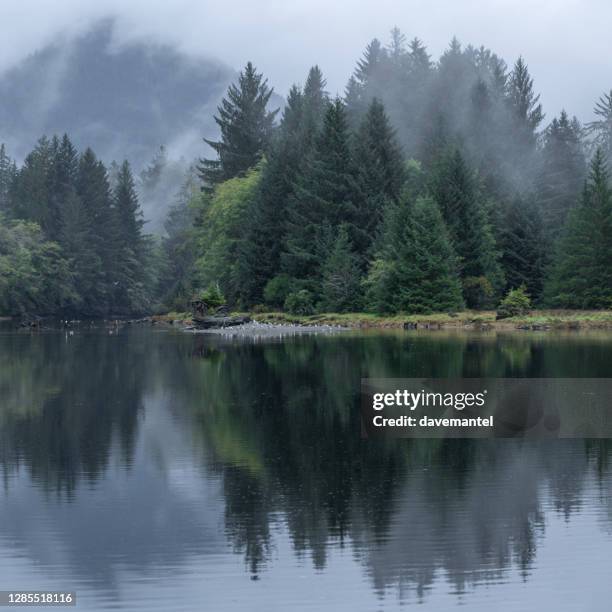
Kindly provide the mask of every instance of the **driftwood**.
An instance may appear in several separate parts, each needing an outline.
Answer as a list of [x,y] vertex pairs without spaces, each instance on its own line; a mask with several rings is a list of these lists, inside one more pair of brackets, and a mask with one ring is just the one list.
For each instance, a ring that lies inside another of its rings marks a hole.
[[208,329],[229,327],[244,324],[251,321],[250,317],[246,316],[220,316],[213,315],[209,316],[194,316],[193,321],[196,327],[202,329]]

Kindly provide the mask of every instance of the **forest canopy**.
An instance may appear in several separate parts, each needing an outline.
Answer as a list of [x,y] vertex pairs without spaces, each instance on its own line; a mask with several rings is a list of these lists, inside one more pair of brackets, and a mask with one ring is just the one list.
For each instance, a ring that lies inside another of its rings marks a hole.
[[547,121],[527,62],[520,57],[510,66],[489,49],[461,45],[455,38],[436,62],[419,39],[408,41],[396,27],[386,45],[373,39],[358,62],[342,96],[329,96],[322,71],[317,65],[289,91],[283,111],[271,107],[273,88],[249,62],[218,108],[219,140],[207,140],[214,155],[201,159],[173,203],[161,241],[146,236],[138,196],[146,197],[146,172],[136,181],[127,162],[106,168],[90,149],[78,154],[67,137],[42,138],[20,167],[0,148],[0,311],[5,314],[34,313],[97,316],[187,308],[192,297],[210,286],[218,287],[231,307],[281,309],[305,314],[324,311],[425,312],[494,308],[509,291],[521,289],[536,305],[563,308],[612,308],[612,196],[609,169],[612,152],[612,90],[595,103],[595,120],[585,126],[565,111]]

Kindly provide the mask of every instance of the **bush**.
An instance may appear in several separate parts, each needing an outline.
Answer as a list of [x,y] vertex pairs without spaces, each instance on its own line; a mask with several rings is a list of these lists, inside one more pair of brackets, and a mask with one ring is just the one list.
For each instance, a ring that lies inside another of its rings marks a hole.
[[292,280],[287,274],[280,274],[267,282],[263,292],[265,303],[273,307],[282,308],[288,296],[292,290]]
[[284,310],[292,314],[299,315],[309,315],[314,314],[313,295],[307,290],[303,289],[296,292],[290,293],[287,297],[284,304]]
[[529,295],[527,294],[525,285],[523,285],[516,289],[511,289],[499,304],[497,312],[497,319],[501,319],[511,317],[525,315],[531,308],[531,301]]
[[212,309],[217,308],[225,303],[226,301],[219,287],[218,283],[211,283],[205,291],[204,290],[200,296],[200,299],[204,304],[207,308]]

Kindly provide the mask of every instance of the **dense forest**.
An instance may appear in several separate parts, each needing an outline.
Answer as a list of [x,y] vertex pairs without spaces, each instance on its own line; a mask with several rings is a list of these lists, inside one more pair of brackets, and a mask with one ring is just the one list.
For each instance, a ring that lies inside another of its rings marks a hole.
[[408,42],[396,28],[387,47],[374,39],[367,47],[341,97],[328,95],[322,70],[313,66],[303,85],[290,88],[282,113],[269,104],[274,91],[249,62],[218,108],[219,141],[206,140],[215,155],[189,173],[169,212],[162,240],[147,236],[139,204],[166,161],[161,154],[135,180],[127,162],[106,168],[90,149],[78,154],[67,136],[42,139],[19,167],[0,149],[0,313],[69,314],[99,316],[187,308],[192,297],[204,291],[220,293],[235,308],[283,309],[293,313],[372,311],[377,313],[455,311],[464,308],[495,308],[508,293],[537,305],[556,308],[612,308],[612,196],[608,160],[612,158],[612,90],[595,104],[595,120],[584,126],[565,112],[547,122],[526,63],[521,57],[511,67],[486,48],[463,47],[454,39],[436,63],[418,39]]

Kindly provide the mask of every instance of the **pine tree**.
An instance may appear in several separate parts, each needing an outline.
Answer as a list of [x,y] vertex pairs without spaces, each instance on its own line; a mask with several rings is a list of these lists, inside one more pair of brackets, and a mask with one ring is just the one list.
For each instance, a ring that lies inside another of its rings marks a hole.
[[592,144],[596,147],[601,148],[609,163],[612,159],[612,88],[608,93],[604,93],[596,104],[594,110],[594,114],[599,118],[587,124],[586,129],[587,134],[592,137]]
[[[354,171],[350,154],[348,130],[343,102],[339,98],[330,103],[324,121],[324,125],[315,147],[306,162],[304,170],[298,178],[293,196],[289,200],[287,218],[287,231],[284,251],[281,257],[283,271],[297,279],[316,279],[320,277],[320,266],[329,253],[334,232],[341,222],[350,223],[354,220],[354,204],[356,191]],[[354,233],[354,226],[349,226],[349,234],[352,240]]]
[[460,272],[464,289],[464,298],[469,307],[481,307],[492,304],[503,287],[503,274],[498,260],[499,256],[488,217],[488,213],[476,178],[465,162],[463,157],[458,149],[451,149],[437,160],[430,182],[431,194],[439,206],[450,233],[452,243],[460,262]]
[[145,271],[144,262],[147,254],[146,243],[143,237],[142,230],[144,223],[129,162],[124,161],[119,170],[117,177],[117,182],[113,194],[113,219],[115,240],[113,246],[114,257],[113,268],[110,279],[113,294],[112,306],[115,313],[145,311],[148,305],[148,298],[145,280]]
[[278,137],[272,145],[269,158],[263,167],[261,182],[249,211],[250,215],[246,239],[241,246],[239,253],[239,273],[241,277],[241,298],[246,303],[261,302],[265,285],[280,271],[280,256],[285,225],[286,203],[292,193],[302,159],[308,152],[312,135],[304,131],[304,96],[298,87],[294,86],[290,91],[279,129]]
[[[61,229],[64,222],[64,210],[73,199],[76,192],[76,183],[78,171],[78,153],[67,134],[64,134],[60,142],[55,137],[51,143],[53,157],[51,162],[49,192],[49,201],[48,205],[49,213],[47,224],[46,233],[51,240],[59,240],[61,235],[65,235]],[[71,210],[65,213],[71,216],[73,208],[71,203]]]
[[17,172],[16,163],[7,155],[4,143],[0,144],[0,145],[0,214],[8,212],[10,207],[10,197],[12,188]]
[[339,228],[337,236],[332,249],[322,267],[322,299],[320,305],[320,310],[330,312],[349,312],[359,310],[361,306],[361,295],[359,259],[353,250],[346,225],[342,224]]
[[42,137],[37,143],[33,151],[27,155],[22,166],[18,171],[13,184],[10,195],[10,206],[12,215],[17,218],[33,221],[39,225],[48,237],[51,225],[58,220],[51,218],[52,214],[48,205],[50,197],[50,179],[53,160],[53,152],[51,143],[46,137]]
[[601,149],[597,149],[591,164],[588,183],[585,187],[581,204],[570,212],[564,233],[560,240],[550,278],[545,289],[546,300],[551,306],[573,308],[612,308],[612,192],[610,188],[606,157]]
[[566,112],[562,111],[559,118],[554,118],[545,131],[541,158],[542,162],[537,181],[538,199],[546,231],[546,235],[551,243],[558,235],[564,225],[569,211],[578,200],[586,173],[586,164],[581,142],[581,126],[576,118],[570,120]]
[[502,224],[500,247],[502,251],[501,263],[503,268],[506,284],[505,290],[517,289],[523,285],[532,299],[538,299],[543,289],[545,254],[544,229],[539,211],[532,200],[517,194],[505,211]]
[[368,290],[367,296],[370,308],[378,312],[426,313],[462,309],[463,304],[456,257],[440,211],[434,200],[430,198],[419,198],[412,203],[404,197],[399,204],[388,207],[385,222],[385,237],[381,251],[373,263],[366,283]]
[[110,189],[106,170],[102,162],[97,159],[93,151],[89,147],[80,158],[76,183],[76,194],[80,200],[85,215],[87,219],[87,241],[89,250],[96,254],[98,261],[97,267],[90,267],[91,278],[87,279],[89,288],[86,294],[86,306],[89,312],[104,313],[108,311],[109,299],[112,291],[109,285],[109,277],[112,272],[114,256],[112,249],[114,239],[113,234],[114,228],[112,214]]
[[232,84],[218,109],[218,115],[214,118],[221,131],[221,141],[204,140],[217,153],[217,159],[212,160],[202,159],[198,169],[206,187],[211,187],[223,181],[245,173],[250,168],[256,165],[268,148],[273,129],[274,120],[278,110],[268,112],[267,107],[274,90],[269,88],[261,73],[257,73],[252,63],[248,62],[244,70],[240,74],[237,85]]
[[103,313],[105,309],[102,262],[92,243],[92,234],[91,219],[83,203],[72,189],[62,203],[62,224],[58,238],[63,252],[67,258],[79,298],[71,307],[75,314],[82,313],[90,316]]
[[395,133],[391,126],[382,103],[374,98],[354,140],[354,162],[357,174],[357,183],[359,190],[355,220],[356,229],[355,246],[364,264],[380,226],[386,205],[390,202],[398,202],[404,178],[404,170],[401,150],[395,139]]

